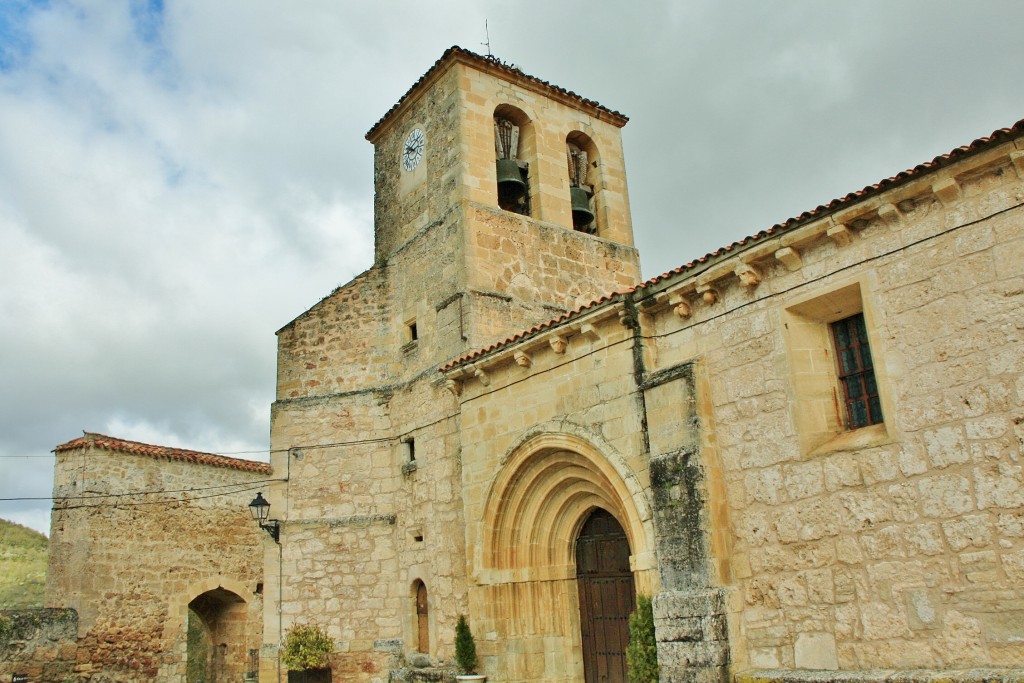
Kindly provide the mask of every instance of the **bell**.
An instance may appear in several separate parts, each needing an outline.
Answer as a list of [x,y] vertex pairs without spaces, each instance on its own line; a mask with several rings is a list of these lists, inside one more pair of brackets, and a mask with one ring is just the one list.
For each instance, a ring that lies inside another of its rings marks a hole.
[[498,159],[496,172],[499,195],[503,202],[515,203],[526,194],[526,184],[523,180],[520,168],[516,160],[512,159]]
[[586,230],[587,226],[593,223],[595,216],[590,210],[588,193],[583,187],[570,187],[571,201],[571,206],[574,228]]

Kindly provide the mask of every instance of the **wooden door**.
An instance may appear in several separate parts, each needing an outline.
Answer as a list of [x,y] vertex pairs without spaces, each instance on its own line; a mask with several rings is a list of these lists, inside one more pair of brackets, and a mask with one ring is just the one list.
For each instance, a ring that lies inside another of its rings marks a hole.
[[586,683],[623,683],[627,682],[625,653],[628,640],[628,617],[635,607],[635,587],[629,564],[630,548],[624,531],[611,514],[598,508],[586,521],[577,541],[576,556],[584,666]]
[[427,597],[427,591],[423,583],[419,582],[417,586],[416,595],[417,635],[417,651],[421,653],[429,653],[429,613]]

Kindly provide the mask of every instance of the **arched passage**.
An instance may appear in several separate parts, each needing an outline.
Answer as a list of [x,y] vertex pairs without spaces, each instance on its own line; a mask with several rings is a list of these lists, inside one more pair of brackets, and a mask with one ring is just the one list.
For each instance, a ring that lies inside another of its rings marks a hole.
[[188,606],[187,680],[211,683],[240,680],[250,667],[246,643],[247,604],[240,596],[222,587],[202,593],[191,601]]

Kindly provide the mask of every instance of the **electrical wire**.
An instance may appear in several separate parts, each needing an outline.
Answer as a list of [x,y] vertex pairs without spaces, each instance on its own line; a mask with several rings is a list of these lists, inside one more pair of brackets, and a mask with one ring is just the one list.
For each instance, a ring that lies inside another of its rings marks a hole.
[[97,508],[116,509],[130,507],[139,507],[149,505],[169,505],[179,503],[189,503],[195,501],[232,495],[259,490],[261,486],[248,486],[231,491],[192,498],[182,499],[166,499],[151,501],[127,502],[117,502],[112,505],[108,504],[97,504],[77,505],[54,507],[53,510],[58,512],[68,510]]

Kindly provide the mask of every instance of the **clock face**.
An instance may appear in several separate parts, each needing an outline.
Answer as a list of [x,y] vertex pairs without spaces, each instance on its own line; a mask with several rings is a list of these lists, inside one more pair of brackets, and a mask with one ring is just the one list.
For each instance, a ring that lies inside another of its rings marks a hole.
[[403,168],[407,171],[411,171],[415,169],[422,159],[425,145],[425,136],[422,130],[417,128],[409,133],[404,143],[402,157],[402,162]]

